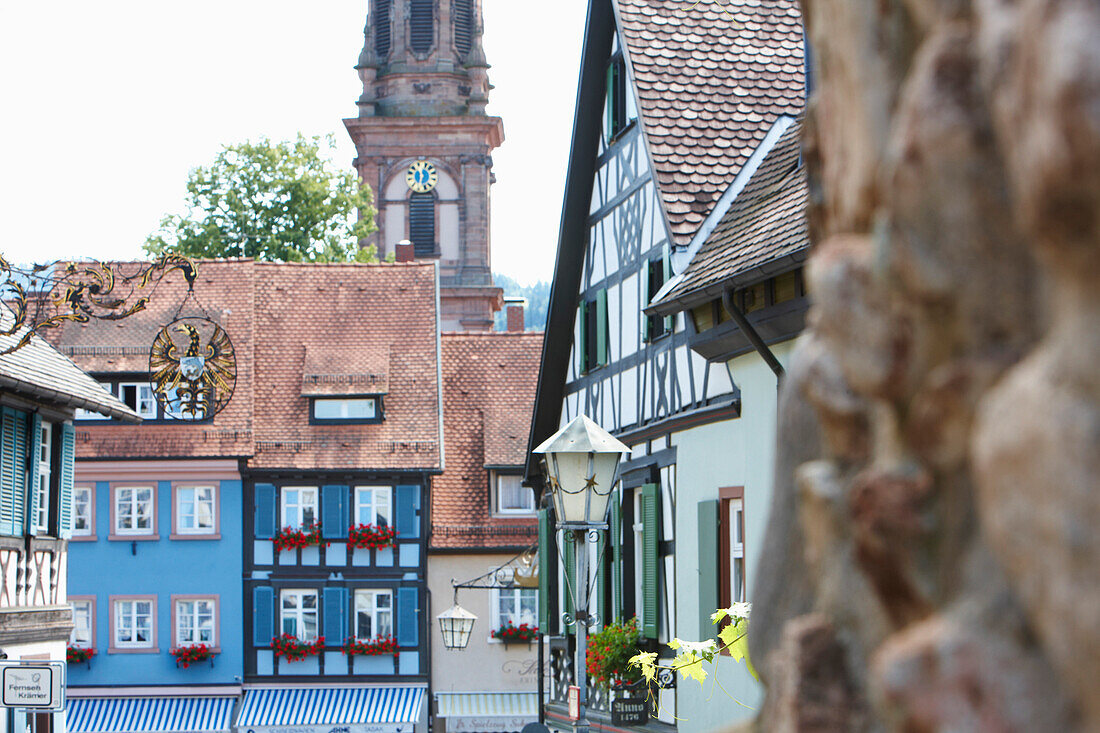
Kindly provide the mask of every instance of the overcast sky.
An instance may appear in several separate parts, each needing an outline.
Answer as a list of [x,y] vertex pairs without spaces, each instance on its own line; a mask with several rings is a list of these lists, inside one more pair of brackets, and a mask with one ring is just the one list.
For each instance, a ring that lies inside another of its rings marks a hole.
[[[0,181],[1,252],[15,263],[68,257],[125,258],[141,256],[140,246],[164,213],[181,211],[189,168],[210,163],[221,145],[266,136],[275,139],[333,133],[339,146],[337,161],[350,165],[355,152],[340,120],[355,115],[360,85],[353,67],[362,46],[367,0],[195,0],[185,3],[127,0],[28,0],[0,4],[0,131],[3,147]],[[494,155],[497,182],[492,191],[493,268],[526,283],[550,277],[554,259],[584,25],[585,0],[484,0],[486,47],[492,84],[489,112],[504,117],[505,143]]]

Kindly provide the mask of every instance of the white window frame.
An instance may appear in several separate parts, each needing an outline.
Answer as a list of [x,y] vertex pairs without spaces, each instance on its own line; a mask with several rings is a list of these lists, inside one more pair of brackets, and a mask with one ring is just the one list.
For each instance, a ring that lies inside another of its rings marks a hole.
[[[116,535],[154,535],[156,530],[156,486],[120,486],[114,488],[114,530]],[[140,502],[138,498],[138,492],[148,492],[149,498],[149,520],[150,524],[148,528],[137,527]],[[123,498],[124,492],[131,492],[131,518],[134,526],[128,527],[122,527],[122,514],[121,509],[124,503]]]
[[[127,599],[114,601],[112,611],[115,621],[113,628],[114,637],[112,641],[113,646],[120,649],[153,649],[156,645],[156,605],[153,599]],[[128,641],[122,640],[123,621],[128,620],[132,624],[133,636],[136,636],[141,618],[148,618],[147,628],[149,637],[147,641],[140,641],[135,638]],[[148,606],[144,612],[138,607],[142,605]]]
[[392,486],[356,486],[354,492],[355,501],[354,514],[355,524],[372,524],[377,526],[381,524],[378,520],[379,511],[384,505],[386,521],[383,526],[393,527],[394,523],[392,493]]
[[[313,522],[319,522],[320,518],[319,511],[319,505],[320,491],[318,486],[288,486],[281,489],[281,522],[280,527],[290,527],[294,529],[306,528],[308,526],[304,521],[304,508],[311,508],[313,512]],[[311,492],[312,501],[303,501],[303,492]],[[291,510],[296,515],[292,522],[289,514]],[[293,502],[289,501],[293,495],[297,500]]]
[[43,534],[48,531],[50,502],[51,494],[50,490],[53,424],[42,420],[40,425],[41,429],[40,441],[39,470],[39,483],[37,487],[37,516],[33,518],[36,531]]
[[744,498],[739,499],[728,499],[726,510],[728,514],[727,519],[729,531],[729,570],[730,576],[728,580],[730,592],[730,603],[743,602],[747,600],[744,535]]
[[[499,473],[493,471],[493,500],[495,512],[502,515],[515,515],[526,516],[533,515],[536,511],[534,492],[522,485],[523,476],[519,474]],[[503,479],[514,479],[520,483],[519,487],[522,495],[526,497],[526,506],[521,508],[507,508],[503,506],[503,498],[502,483]]]
[[[73,504],[72,509],[73,523],[72,536],[94,536],[94,490],[92,486],[74,486],[72,497]],[[76,526],[81,515],[77,508],[80,506],[80,496],[86,494],[87,498],[84,505],[86,509],[84,517],[87,521],[87,526],[83,528]]]
[[[166,417],[188,420],[195,420],[197,417],[190,414],[185,415],[182,409],[181,401],[178,397],[178,387],[174,387],[165,390],[164,395],[164,413]],[[197,405],[204,412],[205,408],[207,393],[207,389],[198,394]]]
[[[69,642],[71,646],[82,648],[94,648],[94,601],[87,599],[70,599],[69,603],[72,611],[74,626]],[[81,634],[82,629],[85,633]]]
[[136,390],[136,404],[133,408],[142,418],[157,419],[157,401],[151,383],[147,382],[118,382],[115,393],[119,400],[125,403],[124,394],[124,388],[133,386]]
[[[517,586],[512,588],[492,588],[491,593],[491,618],[492,622],[490,633],[499,629],[510,620],[517,627],[523,623],[527,623],[534,628],[538,625],[538,590],[533,588],[522,588]],[[529,620],[524,621],[522,614],[522,602],[524,594],[528,595],[531,608]],[[501,605],[506,602],[510,602],[511,610],[506,614],[502,612]],[[493,638],[490,634],[489,643],[501,643],[500,639]],[[489,572],[496,571],[493,567]]]
[[[218,526],[217,516],[218,492],[217,487],[210,485],[197,485],[182,485],[175,487],[176,512],[175,517],[175,533],[183,535],[207,535],[216,533]],[[197,523],[199,515],[199,504],[207,502],[198,498],[198,491],[209,491],[209,526],[184,527],[183,522],[186,515],[184,509],[188,504],[184,499],[185,492],[193,492],[194,496],[190,504],[192,508],[192,515]]]
[[[74,420],[110,420],[110,416],[91,410],[87,410],[83,408],[77,408],[74,415]],[[111,396],[115,396],[115,389],[113,384],[105,384],[97,382],[104,391]]]
[[[173,599],[174,607],[174,636],[176,646],[204,644],[210,647],[218,647],[218,606],[217,599],[213,597],[200,598],[195,597]],[[203,629],[199,618],[204,615],[209,617],[210,640],[204,640],[200,639]],[[208,608],[200,614],[199,604],[205,604]],[[191,623],[185,626],[185,619],[190,619]],[[195,638],[184,638],[191,635]]]
[[[313,399],[311,407],[311,416],[313,420],[320,422],[331,421],[354,422],[372,422],[378,420],[378,399],[374,397],[358,396],[356,397],[318,397]],[[370,403],[370,415],[349,415],[351,403]],[[339,407],[339,415],[333,416],[318,416],[318,407],[323,404],[331,404]]]
[[[311,642],[320,635],[319,593],[317,589],[283,589],[280,594],[280,616],[279,633],[290,633],[301,641]],[[316,631],[313,635],[307,636],[302,633],[308,616],[312,616]],[[295,632],[287,631],[286,624],[287,620],[294,620]],[[306,608],[305,603],[306,598],[312,598],[313,604],[313,609]],[[288,609],[287,601],[292,598],[297,599],[296,604]]]
[[[362,641],[367,641],[384,636],[394,636],[393,619],[394,615],[393,594],[390,589],[356,589],[354,593],[354,630],[356,638]],[[360,613],[365,613],[370,616],[373,635],[369,637],[360,636],[359,617]],[[379,604],[379,598],[388,598],[388,607]],[[384,617],[388,617],[388,622],[383,623],[379,620]],[[386,629],[386,634],[381,633],[381,629]]]

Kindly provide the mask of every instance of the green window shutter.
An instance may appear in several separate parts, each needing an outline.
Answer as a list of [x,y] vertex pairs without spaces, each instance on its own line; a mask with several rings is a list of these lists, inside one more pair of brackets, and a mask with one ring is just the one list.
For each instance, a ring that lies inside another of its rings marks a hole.
[[[577,580],[576,575],[575,545],[572,539],[568,538],[563,532],[564,553],[565,571],[566,580],[564,589],[565,603],[565,612],[572,616],[574,613],[574,600]],[[563,633],[569,633],[569,629],[563,629]]]
[[608,581],[608,566],[610,559],[608,555],[608,537],[600,533],[596,545],[596,553],[598,560],[596,571],[596,612],[599,616],[601,628],[608,623],[607,585]]
[[621,539],[622,509],[618,493],[612,496],[610,515],[611,561],[612,613],[616,619],[621,617],[623,608],[622,593],[622,548]]
[[596,363],[602,366],[608,364],[608,325],[607,302],[607,293],[606,289],[602,289],[597,293],[596,304]]
[[[667,243],[664,247],[663,257],[662,259],[663,271],[662,286],[672,278],[671,262]],[[666,316],[664,319],[665,331],[669,332],[673,330],[675,316]]]
[[539,533],[538,544],[539,580],[539,624],[540,632],[548,635],[551,631],[549,614],[550,604],[549,590],[550,586],[550,572],[557,567],[552,555],[551,534],[547,509],[539,509],[538,514],[538,527]]
[[605,140],[610,141],[616,132],[614,123],[615,117],[615,95],[617,66],[614,62],[607,66],[606,75],[605,100],[605,120],[604,124],[605,134]]
[[29,473],[30,477],[27,501],[27,510],[25,520],[26,534],[33,536],[37,533],[37,520],[39,497],[38,486],[40,478],[41,424],[41,417],[37,412],[31,416],[30,425],[30,448]]
[[75,476],[75,429],[71,423],[67,422],[60,425],[61,432],[59,465],[60,469],[59,489],[58,524],[59,536],[63,539],[71,539],[73,527],[73,491]]
[[588,323],[588,301],[582,301],[579,307],[579,340],[578,349],[580,357],[580,370],[583,374],[591,369],[591,361],[588,346],[588,335],[587,331]]
[[659,486],[655,484],[647,484],[642,486],[642,575],[643,603],[641,624],[643,636],[656,640],[659,632],[658,618],[660,589],[659,558],[658,549],[660,533]]
[[714,638],[718,627],[711,622],[710,616],[719,605],[718,548],[719,500],[706,500],[698,503],[697,508],[698,525],[697,530],[698,550],[700,639]]

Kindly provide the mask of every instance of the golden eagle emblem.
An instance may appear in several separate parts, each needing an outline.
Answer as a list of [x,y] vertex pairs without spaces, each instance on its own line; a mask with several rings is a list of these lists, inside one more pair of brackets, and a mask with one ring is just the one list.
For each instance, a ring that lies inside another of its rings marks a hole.
[[150,372],[156,397],[166,415],[179,419],[194,421],[211,418],[227,404],[235,388],[236,364],[234,348],[226,332],[217,324],[206,318],[184,318],[171,322],[157,333],[150,351]]

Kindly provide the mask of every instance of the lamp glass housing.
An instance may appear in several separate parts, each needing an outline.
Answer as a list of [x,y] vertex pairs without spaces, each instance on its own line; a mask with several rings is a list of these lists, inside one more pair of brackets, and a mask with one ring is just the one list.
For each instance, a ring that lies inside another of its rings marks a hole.
[[477,616],[462,608],[456,604],[437,616],[445,649],[465,649],[468,645]]
[[554,480],[551,484],[556,514],[559,522],[567,524],[586,525],[605,525],[616,468],[621,453],[579,452],[547,452],[547,467]]

